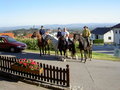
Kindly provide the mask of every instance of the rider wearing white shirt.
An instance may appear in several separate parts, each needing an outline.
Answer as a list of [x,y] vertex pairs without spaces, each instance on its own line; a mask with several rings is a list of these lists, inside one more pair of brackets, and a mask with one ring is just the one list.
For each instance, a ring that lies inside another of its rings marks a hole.
[[62,37],[63,35],[66,40],[68,43],[69,33],[66,28],[64,28],[62,33]]

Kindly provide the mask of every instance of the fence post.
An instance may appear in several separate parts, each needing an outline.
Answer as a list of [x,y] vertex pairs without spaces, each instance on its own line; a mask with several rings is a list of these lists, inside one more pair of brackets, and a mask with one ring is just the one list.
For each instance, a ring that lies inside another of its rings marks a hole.
[[66,72],[67,76],[66,75],[67,78],[67,87],[71,86],[70,85],[70,76],[69,65],[67,63],[66,68],[67,66],[66,70],[67,74]]

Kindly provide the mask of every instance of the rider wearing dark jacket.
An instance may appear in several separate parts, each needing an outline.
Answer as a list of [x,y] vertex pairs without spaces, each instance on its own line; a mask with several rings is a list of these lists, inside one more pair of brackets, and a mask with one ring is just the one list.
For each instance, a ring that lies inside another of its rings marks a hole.
[[61,30],[62,29],[58,28],[57,37],[58,38],[62,36]]
[[43,26],[41,26],[41,29],[39,31],[40,35],[44,35],[45,33],[45,29],[44,31]]

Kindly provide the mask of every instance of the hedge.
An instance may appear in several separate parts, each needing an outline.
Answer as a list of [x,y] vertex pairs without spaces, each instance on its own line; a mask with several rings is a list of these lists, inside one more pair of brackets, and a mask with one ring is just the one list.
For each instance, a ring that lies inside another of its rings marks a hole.
[[[24,43],[27,45],[27,49],[34,50],[39,50],[39,48],[37,44],[37,39],[27,38],[16,38],[16,40]],[[53,50],[53,48],[51,44],[50,45],[50,49]]]
[[34,50],[39,50],[39,48],[37,44],[37,40],[36,39],[28,38],[16,38],[16,40],[24,43],[27,45],[27,49]]
[[92,43],[97,44],[104,43],[104,40],[102,39],[96,39],[92,41],[94,42]]

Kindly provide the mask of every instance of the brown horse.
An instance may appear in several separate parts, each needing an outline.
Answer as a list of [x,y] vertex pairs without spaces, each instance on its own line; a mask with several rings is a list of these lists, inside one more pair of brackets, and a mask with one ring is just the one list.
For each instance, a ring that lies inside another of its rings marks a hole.
[[34,32],[33,36],[34,34],[34,37],[37,37],[37,41],[39,42],[37,42],[40,52],[40,57],[42,54],[45,55],[47,54],[47,49],[48,51],[49,56],[50,54],[49,41],[50,40],[44,40],[41,35],[37,32]]
[[87,39],[85,39],[79,34],[74,34],[74,40],[79,42],[79,47],[78,47],[80,51],[81,57],[81,61],[83,61],[83,51],[84,53],[84,64],[86,62],[87,58],[90,58],[91,61],[92,55],[92,44],[91,42],[89,46],[88,43],[86,40]]

